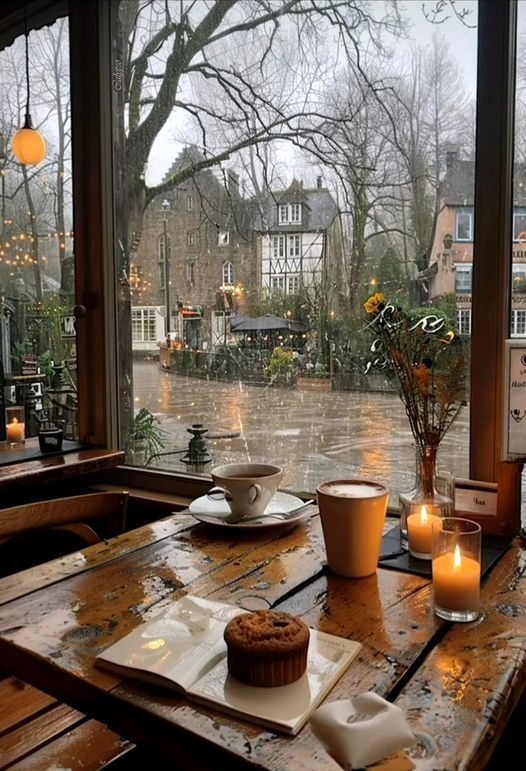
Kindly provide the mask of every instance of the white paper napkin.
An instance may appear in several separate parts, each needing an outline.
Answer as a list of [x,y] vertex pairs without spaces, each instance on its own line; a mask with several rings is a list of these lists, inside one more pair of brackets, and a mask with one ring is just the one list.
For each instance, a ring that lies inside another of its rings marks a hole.
[[330,753],[340,764],[357,769],[379,761],[391,754],[414,744],[415,738],[408,725],[402,710],[373,692],[368,692],[357,696],[352,699],[333,702],[323,705],[311,715],[310,722],[314,733]]

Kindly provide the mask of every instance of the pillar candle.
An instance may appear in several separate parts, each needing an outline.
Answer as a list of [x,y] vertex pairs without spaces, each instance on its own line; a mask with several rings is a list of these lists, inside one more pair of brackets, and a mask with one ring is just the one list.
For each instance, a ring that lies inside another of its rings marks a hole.
[[25,426],[24,422],[19,422],[17,418],[13,418],[12,422],[7,424],[7,438],[8,442],[15,443],[20,443],[24,441],[25,435]]
[[420,511],[409,515],[407,519],[408,539],[409,547],[410,551],[425,554],[431,555],[431,545],[432,527],[434,522],[440,521],[440,517],[429,513],[425,505],[423,505]]
[[449,552],[435,558],[432,565],[434,600],[435,605],[445,609],[459,611],[473,610],[479,608],[480,594],[480,565],[478,561],[461,553],[458,543],[454,552]]

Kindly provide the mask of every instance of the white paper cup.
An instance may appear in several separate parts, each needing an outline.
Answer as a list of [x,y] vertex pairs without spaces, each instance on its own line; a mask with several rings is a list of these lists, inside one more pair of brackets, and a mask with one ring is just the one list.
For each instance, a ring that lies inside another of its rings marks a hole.
[[387,489],[378,483],[361,480],[334,480],[321,483],[317,489],[317,496],[329,568],[336,574],[347,577],[365,577],[376,572],[380,551],[389,495]]

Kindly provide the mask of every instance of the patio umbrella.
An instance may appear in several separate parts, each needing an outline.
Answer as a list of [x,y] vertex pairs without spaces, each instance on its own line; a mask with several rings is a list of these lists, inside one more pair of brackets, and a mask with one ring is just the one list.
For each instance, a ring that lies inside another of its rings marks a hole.
[[230,319],[231,328],[232,332],[259,332],[276,331],[281,330],[286,331],[305,332],[308,328],[300,322],[271,315],[266,315],[253,318],[245,316],[232,316]]

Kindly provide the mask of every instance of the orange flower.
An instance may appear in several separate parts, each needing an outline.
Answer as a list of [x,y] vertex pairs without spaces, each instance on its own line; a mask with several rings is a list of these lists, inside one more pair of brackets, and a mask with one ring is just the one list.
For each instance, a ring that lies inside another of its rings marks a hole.
[[366,301],[364,305],[365,311],[369,314],[376,313],[382,309],[378,306],[385,304],[385,296],[381,293],[375,293]]
[[412,374],[415,381],[420,392],[423,396],[429,396],[429,390],[431,383],[432,371],[424,363],[412,366]]

